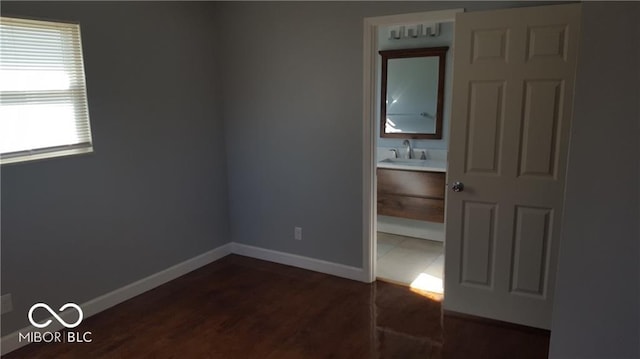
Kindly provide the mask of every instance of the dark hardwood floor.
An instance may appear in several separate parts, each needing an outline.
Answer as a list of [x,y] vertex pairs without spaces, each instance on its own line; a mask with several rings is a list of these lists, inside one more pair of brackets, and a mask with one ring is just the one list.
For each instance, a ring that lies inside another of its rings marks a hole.
[[231,255],[83,321],[74,331],[92,331],[92,343],[58,344],[31,344],[2,357],[7,359],[24,358],[275,358],[470,358],[510,359],[547,358],[549,332],[485,322],[448,314],[443,315],[440,303],[402,286],[381,282],[366,284],[263,261]]

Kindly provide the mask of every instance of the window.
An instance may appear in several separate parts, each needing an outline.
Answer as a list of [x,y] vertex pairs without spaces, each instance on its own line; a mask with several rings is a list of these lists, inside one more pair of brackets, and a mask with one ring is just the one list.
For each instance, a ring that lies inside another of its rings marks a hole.
[[73,24],[0,17],[0,164],[90,152],[92,151],[92,146],[79,24]]

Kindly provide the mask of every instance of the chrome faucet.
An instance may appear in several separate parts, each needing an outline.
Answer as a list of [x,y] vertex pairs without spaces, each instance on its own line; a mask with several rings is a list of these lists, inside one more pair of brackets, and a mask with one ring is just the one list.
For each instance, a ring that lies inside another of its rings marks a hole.
[[409,140],[404,140],[402,144],[404,145],[402,146],[406,146],[406,150],[407,154],[406,157],[407,159],[411,159],[412,157],[412,152],[411,145]]
[[394,153],[394,158],[398,158],[398,150],[394,148],[392,148],[388,150]]

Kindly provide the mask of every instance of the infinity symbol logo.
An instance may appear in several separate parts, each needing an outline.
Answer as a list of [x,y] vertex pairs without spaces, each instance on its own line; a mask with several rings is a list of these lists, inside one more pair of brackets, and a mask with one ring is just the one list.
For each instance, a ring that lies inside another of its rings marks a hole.
[[60,324],[67,328],[74,328],[78,326],[81,322],[83,318],[83,312],[77,304],[73,303],[67,303],[60,307],[59,312],[62,312],[68,308],[72,308],[78,311],[79,316],[76,322],[70,324],[66,322],[58,315],[53,311],[51,307],[44,303],[35,303],[30,309],[28,313],[28,318],[30,322],[34,327],[41,328],[48,327],[53,320],[49,319],[43,323],[36,322],[33,318],[33,312],[38,308],[43,308],[47,310]]

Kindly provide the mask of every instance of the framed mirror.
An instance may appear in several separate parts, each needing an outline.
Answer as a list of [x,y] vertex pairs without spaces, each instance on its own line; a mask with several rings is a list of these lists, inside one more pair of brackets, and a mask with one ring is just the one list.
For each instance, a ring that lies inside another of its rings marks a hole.
[[381,93],[380,136],[384,138],[425,139],[442,139],[446,54],[448,47],[425,48],[379,51],[382,58],[381,87]]

